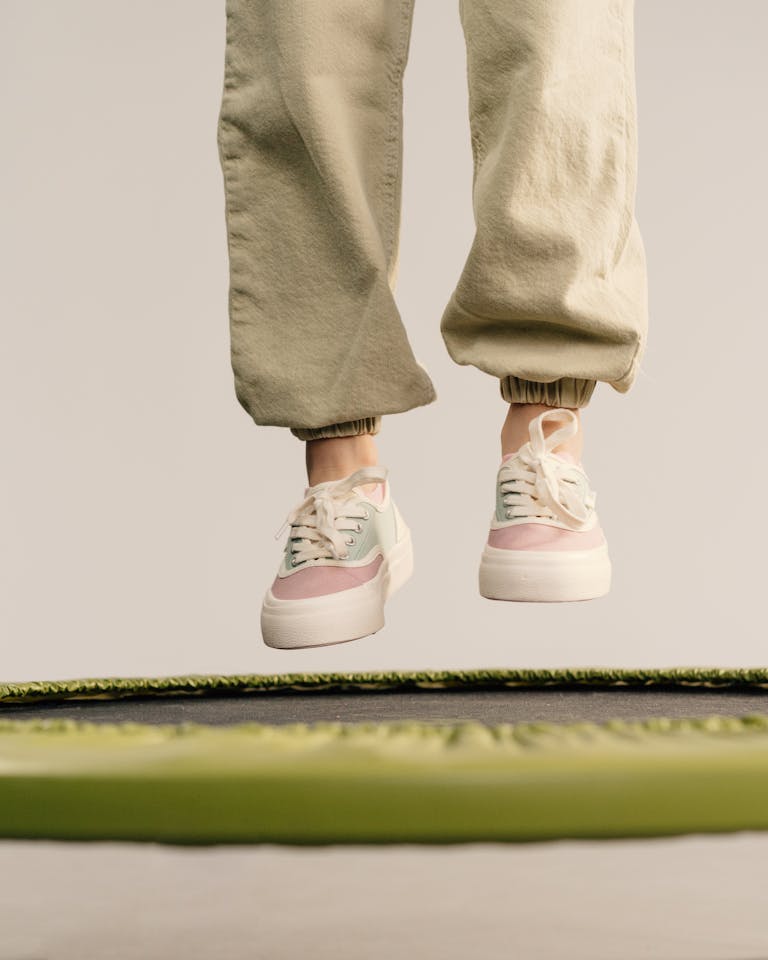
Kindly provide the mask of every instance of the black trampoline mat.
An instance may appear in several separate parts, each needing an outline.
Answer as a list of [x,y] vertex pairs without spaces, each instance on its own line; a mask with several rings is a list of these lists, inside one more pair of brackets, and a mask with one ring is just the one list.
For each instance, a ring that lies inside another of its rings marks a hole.
[[577,722],[604,722],[612,719],[639,720],[655,717],[682,718],[768,714],[768,689],[615,688],[595,689],[492,689],[283,692],[171,695],[157,694],[110,700],[92,699],[0,704],[0,720],[69,720],[105,723],[179,724],[188,723],[222,726],[253,722],[274,725],[327,722],[364,723],[396,722],[402,720],[441,723],[476,721],[490,725],[526,722],[572,723]]

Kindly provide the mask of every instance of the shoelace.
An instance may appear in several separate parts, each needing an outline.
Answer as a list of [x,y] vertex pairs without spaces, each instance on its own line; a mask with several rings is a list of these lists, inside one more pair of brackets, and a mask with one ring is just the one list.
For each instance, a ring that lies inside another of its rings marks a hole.
[[355,488],[365,484],[385,482],[388,470],[379,466],[362,468],[346,478],[317,485],[309,490],[304,500],[289,513],[284,523],[274,536],[277,540],[287,527],[291,527],[292,561],[294,566],[306,561],[326,558],[347,559],[350,539],[343,531],[362,530],[358,520],[368,518],[368,512],[358,503],[348,502],[356,497]]
[[[585,497],[575,468],[552,453],[554,448],[577,433],[579,420],[571,410],[556,409],[546,412],[532,421],[529,427],[530,440],[523,445],[513,459],[504,464],[500,470],[501,490],[508,518],[539,517],[558,520],[570,528],[577,530],[583,529],[591,519],[597,496],[590,489]],[[544,436],[543,423],[551,420],[566,420],[566,424],[548,436]]]

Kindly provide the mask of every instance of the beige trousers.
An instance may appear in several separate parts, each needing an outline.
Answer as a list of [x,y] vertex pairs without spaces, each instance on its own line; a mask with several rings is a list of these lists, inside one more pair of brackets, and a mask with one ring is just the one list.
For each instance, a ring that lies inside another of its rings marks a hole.
[[[224,88],[218,126],[218,148],[224,176],[230,274],[229,305],[232,362],[238,399],[257,423],[289,427],[302,439],[378,431],[382,415],[405,411],[436,399],[430,376],[413,356],[393,293],[398,263],[402,152],[402,83],[409,45],[414,0],[226,0],[227,26]],[[636,132],[632,0],[460,0],[459,11],[466,41],[476,231],[466,262],[440,323],[450,357],[497,377],[505,400],[569,406],[586,406],[598,380],[626,393],[635,378],[647,331],[646,258],[635,218]],[[447,0],[441,17],[454,15]]]

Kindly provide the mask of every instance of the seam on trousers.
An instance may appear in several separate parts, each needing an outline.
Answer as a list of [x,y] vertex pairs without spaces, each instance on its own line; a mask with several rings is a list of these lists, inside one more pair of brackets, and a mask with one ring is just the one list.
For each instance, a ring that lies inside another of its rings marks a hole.
[[629,119],[632,107],[630,93],[630,84],[634,82],[634,76],[630,77],[630,47],[628,35],[633,28],[633,0],[620,0],[617,4],[617,16],[621,24],[621,47],[620,52],[623,71],[623,107],[624,189],[623,214],[614,244],[612,266],[616,267],[626,246],[634,217],[634,195],[636,175],[629,176],[630,165],[635,168],[637,162],[633,159],[634,145],[631,141]]
[[[225,0],[225,20],[226,24],[223,87],[219,110],[217,129],[217,141],[224,188],[224,201],[228,262],[227,322],[231,333],[240,313],[240,304],[244,294],[238,282],[239,278],[236,243],[245,236],[235,227],[243,212],[239,205],[240,183],[237,173],[237,163],[241,158],[232,151],[231,133],[232,121],[229,115],[230,102],[235,86],[232,67],[235,39],[235,0]],[[249,415],[253,416],[239,377],[235,372],[234,383],[236,398]],[[234,355],[230,356],[230,365],[234,374]]]
[[[229,122],[226,118],[226,109],[231,89],[231,70],[232,14],[231,0],[225,0],[225,42],[223,80],[223,86],[217,125],[217,142],[224,184],[224,199],[228,262],[228,275],[231,273],[233,246],[233,233],[230,225],[235,212],[231,205],[231,201],[235,179],[230,169],[232,157],[229,148],[226,131]],[[228,311],[232,316],[234,291],[230,276],[228,276]]]
[[478,170],[485,157],[485,146],[480,130],[480,126],[477,112],[475,108],[476,100],[474,94],[474,86],[472,82],[472,76],[470,44],[470,39],[466,32],[465,0],[459,0],[459,6],[460,18],[464,35],[465,55],[466,59],[465,80],[467,88],[468,104],[468,116],[470,132],[470,140],[473,157],[473,191],[476,184]]
[[398,188],[399,166],[401,161],[402,145],[401,131],[403,106],[402,97],[404,63],[410,38],[413,9],[413,0],[400,0],[397,31],[394,48],[394,57],[388,69],[391,88],[388,116],[387,138],[387,154],[384,173],[384,208],[385,212],[384,233],[384,246],[387,263],[391,263],[396,243],[396,230],[400,192]]
[[619,377],[614,379],[611,383],[620,383],[632,375],[636,367],[639,369],[639,360],[643,353],[646,342],[646,335],[640,335],[638,339],[638,343],[627,368],[623,374]]

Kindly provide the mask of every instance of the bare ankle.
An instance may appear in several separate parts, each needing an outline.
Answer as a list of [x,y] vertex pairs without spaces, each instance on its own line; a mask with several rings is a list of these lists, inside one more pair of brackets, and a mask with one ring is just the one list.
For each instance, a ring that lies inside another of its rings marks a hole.
[[340,479],[349,475],[362,467],[377,465],[378,455],[373,435],[363,434],[356,436],[329,438],[306,441],[306,464],[308,480],[310,486],[320,483]]
[[[502,456],[516,452],[529,438],[529,425],[531,421],[545,411],[555,409],[551,406],[540,404],[533,404],[511,403],[501,431],[501,444]],[[570,409],[579,418],[579,429],[577,434],[555,448],[555,452],[566,452],[572,454],[577,461],[581,459],[583,447],[583,436],[581,426],[580,408],[563,408]],[[552,421],[543,424],[544,435],[548,436],[562,425]]]

